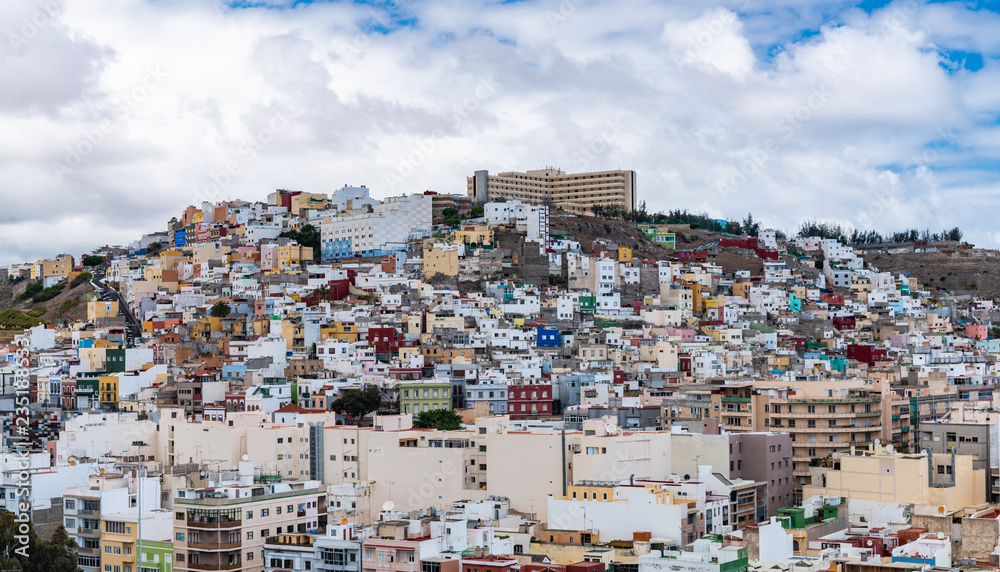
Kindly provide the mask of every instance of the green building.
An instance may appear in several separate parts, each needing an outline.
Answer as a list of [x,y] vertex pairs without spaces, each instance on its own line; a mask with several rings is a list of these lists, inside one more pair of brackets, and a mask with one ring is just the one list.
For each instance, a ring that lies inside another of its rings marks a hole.
[[667,229],[659,225],[649,224],[634,224],[635,228],[641,230],[645,233],[648,240],[663,247],[671,250],[675,249],[676,243],[675,233],[671,232]]
[[450,382],[401,381],[398,387],[401,413],[414,415],[420,412],[442,409],[452,409],[452,390]]
[[173,572],[173,544],[169,542],[142,540],[142,559],[139,572]]

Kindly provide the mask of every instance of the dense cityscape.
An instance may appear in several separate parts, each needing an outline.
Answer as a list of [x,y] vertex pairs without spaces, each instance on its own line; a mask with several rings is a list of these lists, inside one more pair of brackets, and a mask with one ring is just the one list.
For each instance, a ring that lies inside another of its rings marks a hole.
[[347,186],[326,194],[276,189],[265,201],[216,200],[190,206],[130,244],[62,254],[0,268],[0,411],[3,421],[2,484],[7,559],[23,544],[55,554],[43,569],[91,572],[606,572],[912,571],[996,568],[1000,556],[1000,422],[993,404],[999,390],[1000,316],[989,274],[998,254],[963,241],[961,230],[849,235],[826,224],[805,223],[797,234],[763,227],[750,215],[729,221],[704,215],[647,213],[640,175],[630,170],[571,172],[552,168],[469,175],[466,194],[423,192],[376,199],[367,186]]

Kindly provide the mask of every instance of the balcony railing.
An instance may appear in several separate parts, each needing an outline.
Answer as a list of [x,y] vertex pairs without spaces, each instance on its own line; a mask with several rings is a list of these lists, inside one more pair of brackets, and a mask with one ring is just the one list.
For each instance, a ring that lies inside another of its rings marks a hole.
[[241,563],[226,564],[214,563],[205,564],[201,563],[188,563],[188,568],[196,570],[215,571],[225,571],[238,569],[242,567]]
[[241,520],[209,521],[205,521],[188,519],[186,523],[188,527],[196,528],[221,529],[237,528],[241,526]]
[[237,542],[231,543],[224,543],[212,542],[208,543],[198,542],[189,542],[187,546],[192,549],[201,550],[208,550],[212,551],[221,550],[233,550],[241,548],[241,543]]

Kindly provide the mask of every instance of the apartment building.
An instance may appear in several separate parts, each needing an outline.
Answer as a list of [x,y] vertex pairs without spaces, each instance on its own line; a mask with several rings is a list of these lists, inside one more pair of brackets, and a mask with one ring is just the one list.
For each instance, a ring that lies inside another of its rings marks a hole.
[[[103,572],[140,572],[138,538],[139,540],[138,511],[122,513],[101,515],[101,536],[100,540],[102,557]],[[165,553],[161,544],[169,542],[172,532],[172,524],[171,511],[164,509],[153,510],[142,514],[142,530],[143,568],[149,567],[144,563],[151,562],[150,558],[158,555],[163,557],[162,565],[168,565]],[[158,544],[149,546],[150,552],[146,554],[146,543],[150,541]]]
[[449,381],[418,381],[403,381],[399,383],[398,388],[400,399],[400,411],[404,414],[416,414],[422,411],[427,411],[452,408],[452,387]]
[[287,482],[276,482],[268,484],[253,484],[265,479],[255,478],[252,462],[241,462],[239,482],[225,485],[194,489],[179,489],[174,503],[174,519],[175,569],[179,571],[234,571],[263,572],[265,565],[264,546],[268,538],[282,534],[304,533],[323,529],[326,525],[327,493],[319,481]]
[[265,546],[265,572],[360,572],[362,559],[361,550],[363,531],[352,524],[343,523],[336,525],[329,525],[325,535],[295,534],[283,534],[267,538]]
[[592,214],[594,207],[615,207],[627,210],[634,210],[636,206],[636,173],[630,170],[615,170],[568,174],[561,170],[552,168],[522,172],[503,172],[492,176],[485,170],[476,171],[467,181],[468,195],[481,203],[498,200],[516,200],[535,205],[547,204],[577,214]]
[[74,267],[74,261],[72,256],[67,254],[62,254],[52,260],[40,260],[33,264],[31,268],[31,278],[37,280],[41,280],[45,288],[53,285],[64,279],[68,278]]

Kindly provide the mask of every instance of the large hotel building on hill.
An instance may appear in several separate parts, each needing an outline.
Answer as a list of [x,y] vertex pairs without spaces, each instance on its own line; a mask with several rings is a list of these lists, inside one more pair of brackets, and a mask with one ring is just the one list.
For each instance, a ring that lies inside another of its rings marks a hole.
[[552,168],[521,172],[505,172],[493,175],[484,170],[477,171],[467,181],[469,195],[481,203],[499,199],[514,199],[531,204],[548,204],[556,208],[579,214],[590,214],[594,206],[614,206],[634,211],[636,204],[635,172],[630,170],[614,170],[571,174]]

